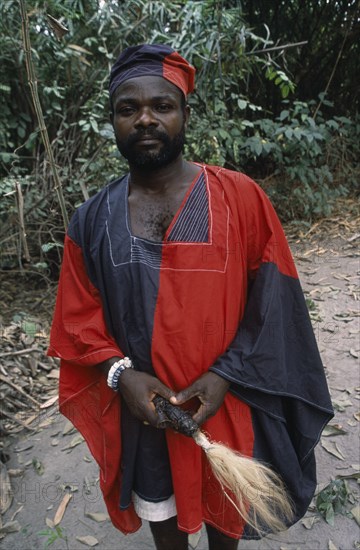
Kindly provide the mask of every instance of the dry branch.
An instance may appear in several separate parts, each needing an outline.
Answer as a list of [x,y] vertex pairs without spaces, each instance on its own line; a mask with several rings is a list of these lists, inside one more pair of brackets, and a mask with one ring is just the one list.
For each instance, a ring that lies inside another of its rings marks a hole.
[[29,395],[20,387],[11,382],[10,380],[1,374],[0,375],[0,381],[7,384],[29,400],[33,403],[38,407],[40,407],[40,403],[35,399]]
[[27,262],[31,261],[29,250],[27,243],[24,215],[24,202],[20,184],[17,180],[15,183],[16,195],[16,199],[18,211],[20,228],[20,239],[23,247],[24,257]]
[[250,55],[266,53],[274,51],[282,50],[300,46],[304,45],[308,43],[307,39],[306,41],[304,41],[293,43],[286,44],[278,46],[271,47],[257,50],[249,52],[248,51],[246,55]]
[[33,102],[39,126],[39,128],[54,178],[55,187],[59,202],[64,225],[66,231],[68,224],[68,217],[66,209],[62,186],[56,165],[43,115],[38,92],[37,80],[31,54],[31,44],[29,32],[29,27],[28,16],[26,10],[26,4],[25,0],[19,0],[22,23],[22,29],[23,45],[25,56],[27,74]]
[[18,424],[24,428],[30,431],[36,431],[36,429],[29,426],[24,422],[17,418],[16,417],[14,414],[7,413],[5,410],[1,409],[0,414],[0,416],[4,416],[10,419],[11,419],[12,422],[14,422]]
[[32,348],[28,348],[20,350],[12,351],[8,352],[4,352],[0,353],[0,358],[12,356],[15,356],[22,355],[34,352],[38,352],[39,350],[38,348],[34,347]]

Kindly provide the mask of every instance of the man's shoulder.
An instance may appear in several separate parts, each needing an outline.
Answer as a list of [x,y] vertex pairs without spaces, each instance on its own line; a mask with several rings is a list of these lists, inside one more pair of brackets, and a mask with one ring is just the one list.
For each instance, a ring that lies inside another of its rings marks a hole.
[[114,179],[109,182],[101,189],[79,206],[76,211],[82,214],[90,210],[96,209],[100,205],[108,200],[109,193],[113,193],[121,189],[122,185],[126,183],[126,176],[121,176],[121,177]]
[[68,234],[76,241],[82,240],[82,235],[93,229],[96,225],[99,219],[106,217],[109,206],[109,198],[111,194],[112,200],[116,200],[116,195],[120,193],[126,183],[126,175],[112,180],[108,183],[94,195],[79,206],[75,211],[71,219],[68,230]]
[[215,180],[223,187],[224,191],[228,196],[232,194],[244,198],[251,198],[255,199],[265,195],[264,191],[261,188],[255,181],[244,173],[240,171],[231,170],[220,166],[204,164],[204,167],[210,180]]
[[83,219],[95,216],[102,208],[106,209],[110,194],[113,195],[120,191],[126,182],[126,176],[122,176],[108,182],[105,186],[79,206],[74,213],[72,219],[76,219],[79,218]]

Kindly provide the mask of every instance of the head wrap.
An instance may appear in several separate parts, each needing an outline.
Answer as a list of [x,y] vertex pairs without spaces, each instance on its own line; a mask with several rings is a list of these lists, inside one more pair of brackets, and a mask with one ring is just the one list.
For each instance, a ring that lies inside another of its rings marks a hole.
[[144,44],[137,46],[129,47],[122,52],[111,69],[109,91],[111,97],[117,87],[127,80],[142,76],[159,76],[164,78],[172,83],[180,89],[186,96],[193,91],[195,70],[190,64],[169,46],[160,44]]

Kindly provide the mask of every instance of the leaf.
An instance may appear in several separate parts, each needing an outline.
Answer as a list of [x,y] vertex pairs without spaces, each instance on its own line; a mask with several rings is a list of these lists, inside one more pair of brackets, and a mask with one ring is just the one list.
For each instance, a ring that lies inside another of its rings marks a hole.
[[358,412],[353,414],[354,418],[358,421],[360,421],[360,411]]
[[63,36],[69,32],[69,30],[58,20],[49,14],[46,14],[49,25],[53,31],[56,36],[58,40],[61,40]]
[[355,519],[359,526],[360,524],[360,505],[358,505],[351,509],[351,513]]
[[76,51],[90,55],[93,55],[92,52],[78,45],[74,44],[69,44],[66,46]]
[[324,429],[322,433],[323,436],[327,437],[329,436],[344,435],[348,433],[344,430],[343,430],[339,424],[328,424]]
[[332,526],[334,525],[334,515],[335,515],[333,506],[330,504],[329,503],[326,509],[325,519],[328,524]]
[[83,482],[83,490],[85,494],[91,494],[91,488],[90,483],[87,476],[85,476]]
[[279,118],[280,121],[282,121],[289,116],[289,112],[288,110],[285,110],[281,111]]
[[68,493],[64,495],[64,496],[55,514],[54,521],[54,526],[58,526],[61,521],[64,515],[67,506],[72,497],[72,494]]
[[242,99],[238,99],[237,101],[239,109],[243,110],[246,109],[247,105],[247,101],[246,101]]
[[333,319],[340,321],[347,322],[345,323],[350,322],[354,320],[354,316],[350,316],[349,314],[345,313],[339,313],[341,314],[337,314],[333,315]]
[[88,546],[92,547],[96,546],[99,542],[98,541],[95,537],[88,535],[89,536],[76,537],[76,540]]
[[328,543],[328,550],[338,550],[337,548],[331,540],[329,540]]
[[8,472],[9,476],[12,477],[18,477],[23,475],[24,474],[24,470],[22,469],[9,469]]
[[311,529],[314,525],[316,523],[321,520],[320,519],[318,516],[310,516],[312,517],[308,517],[302,520],[301,519],[301,524],[307,529]]
[[80,434],[76,434],[72,439],[69,444],[61,449],[62,451],[74,448],[75,447],[85,441],[82,435]]
[[66,491],[68,490],[73,493],[74,492],[78,491],[79,489],[78,485],[74,484],[66,483],[65,484],[61,484],[59,487],[63,490],[61,491]]
[[98,513],[89,512],[85,513],[85,516],[99,523],[106,521],[110,518],[109,517],[108,515],[103,513]]
[[262,143],[259,141],[255,143],[254,149],[258,157],[259,155],[260,157],[262,150]]
[[0,514],[4,514],[8,510],[11,505],[13,498],[13,494],[12,494],[10,478],[7,469],[6,465],[0,460],[0,485],[1,489],[0,496]]
[[76,431],[76,429],[70,421],[68,421],[70,420],[66,421],[62,434],[64,435],[62,436],[68,435]]
[[357,422],[355,420],[349,419],[348,421],[347,419],[347,424],[351,426],[352,427],[353,427],[357,426]]
[[47,374],[47,378],[55,379],[59,379],[59,375],[60,373],[59,369],[53,369]]
[[351,356],[353,356],[355,358],[359,358],[359,355],[352,347],[349,352]]
[[49,407],[53,405],[58,399],[58,395],[52,396],[49,400],[44,403],[40,405],[40,409],[48,408]]
[[54,418],[46,418],[38,424],[38,427],[41,428],[45,428],[49,426],[54,422]]
[[5,534],[17,532],[21,530],[21,527],[17,520],[13,520],[15,521],[10,521],[5,523],[0,529],[0,533],[3,534]]
[[45,470],[45,469],[42,463],[38,458],[34,457],[32,460],[32,464],[35,471],[38,475],[43,475]]
[[90,119],[90,124],[95,133],[98,133],[99,131],[98,125],[96,120],[92,119]]
[[46,518],[45,521],[46,525],[51,529],[55,528],[54,527],[54,523],[53,520],[49,519],[51,518]]
[[341,451],[335,443],[331,441],[328,441],[321,439],[321,444],[324,449],[329,453],[341,460],[344,460],[345,458]]
[[337,479],[352,479],[359,480],[360,478],[360,472],[358,471],[353,473],[347,474],[341,475],[341,474],[336,476]]
[[[41,245],[41,248],[45,253],[48,252],[54,248],[58,247],[59,248],[63,248],[63,247],[62,243],[53,242],[49,242],[47,243],[43,243],[45,244]],[[49,370],[47,369],[45,368],[45,370]]]
[[342,399],[344,400],[339,399],[337,400],[333,400],[332,403],[334,408],[340,412],[346,411],[345,410],[345,408],[349,406],[352,406],[352,402],[348,399]]
[[19,452],[23,452],[30,449],[34,446],[34,444],[28,443],[29,444],[25,444],[24,447],[19,448],[21,447],[14,448],[14,452],[18,453]]

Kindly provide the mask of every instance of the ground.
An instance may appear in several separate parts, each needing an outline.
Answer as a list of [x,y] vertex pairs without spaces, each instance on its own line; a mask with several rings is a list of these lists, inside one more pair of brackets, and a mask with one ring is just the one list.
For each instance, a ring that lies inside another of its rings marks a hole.
[[[15,351],[37,347],[43,354],[47,332],[45,321],[31,334],[31,327],[37,324],[38,317],[30,317],[41,312],[48,318],[51,308],[42,287],[33,289],[32,298],[24,301],[19,292],[12,294],[10,284],[0,296],[4,345],[0,350],[0,359],[3,407],[9,412],[2,425],[5,432],[1,453],[2,511],[1,548],[8,550],[33,550],[43,548],[79,550],[93,545],[102,550],[142,550],[154,548],[147,524],[134,535],[125,537],[110,524],[98,485],[98,471],[83,440],[49,400],[56,395],[57,367],[35,351],[17,355],[13,354],[15,341],[21,344]],[[358,224],[346,221],[346,214],[315,224],[309,231],[288,227],[288,233],[311,314],[336,413],[316,450],[319,487],[317,493],[335,479],[343,493],[347,514],[336,514],[331,525],[332,506],[328,499],[327,523],[317,512],[314,500],[304,519],[284,533],[267,537],[259,541],[240,542],[239,549],[250,550],[304,550],[349,550],[360,548],[359,511],[359,454],[360,386],[358,357],[360,353],[359,332],[359,250],[356,245],[359,241]],[[30,401],[18,390],[19,386],[44,405],[39,416],[34,414],[36,407],[31,401],[27,414],[16,413],[16,405]],[[207,549],[206,535],[202,533],[197,549]],[[4,379],[10,372],[15,386],[9,386]],[[26,383],[18,377],[27,373]],[[60,522],[54,527],[55,514]],[[6,491],[11,484],[12,496]],[[7,399],[11,409],[6,409]],[[33,354],[37,359],[30,360]]]

